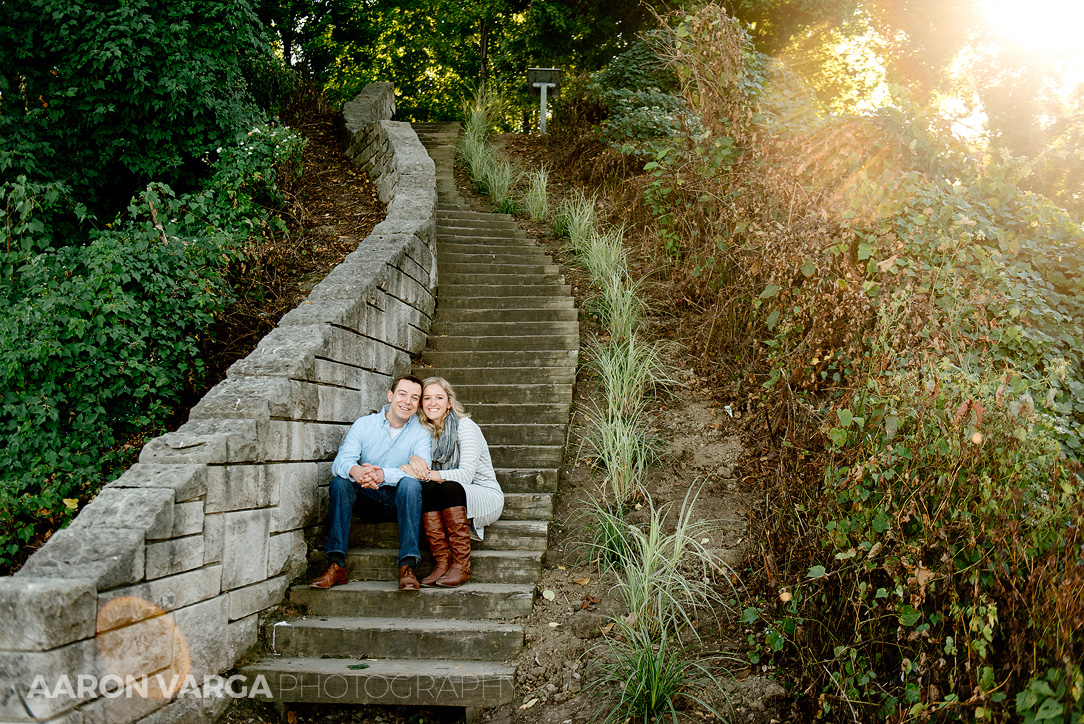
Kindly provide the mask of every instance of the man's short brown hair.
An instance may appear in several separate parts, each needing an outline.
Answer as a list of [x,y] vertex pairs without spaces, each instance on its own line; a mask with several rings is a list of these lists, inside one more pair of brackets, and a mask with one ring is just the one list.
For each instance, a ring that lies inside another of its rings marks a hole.
[[389,391],[394,392],[402,381],[407,381],[416,384],[421,388],[422,386],[422,381],[417,377],[412,374],[405,374],[394,378],[390,386]]

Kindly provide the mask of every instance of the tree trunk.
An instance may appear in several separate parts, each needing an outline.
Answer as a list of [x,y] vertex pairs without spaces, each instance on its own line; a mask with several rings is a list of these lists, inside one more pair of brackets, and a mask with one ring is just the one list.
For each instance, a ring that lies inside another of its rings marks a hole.
[[487,80],[488,48],[489,25],[487,19],[482,19],[480,31],[480,66],[479,73],[480,83],[484,85]]

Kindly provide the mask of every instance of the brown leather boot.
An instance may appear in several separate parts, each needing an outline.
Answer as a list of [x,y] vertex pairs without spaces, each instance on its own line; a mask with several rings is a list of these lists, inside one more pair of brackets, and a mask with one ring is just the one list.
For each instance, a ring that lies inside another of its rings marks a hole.
[[449,567],[451,558],[445,528],[440,511],[431,511],[422,514],[422,526],[430,547],[435,563],[435,567],[431,574],[420,580],[420,585],[424,587],[431,586],[446,573]]
[[471,564],[470,560],[471,542],[469,531],[469,524],[465,507],[459,506],[441,511],[444,526],[447,532],[449,546],[451,550],[451,565],[446,574],[436,581],[436,586],[447,587],[454,587],[459,586],[469,581],[471,577]]
[[313,580],[308,584],[310,588],[319,589],[329,589],[334,586],[344,584],[348,582],[348,574],[346,569],[337,563],[332,562],[324,574]]

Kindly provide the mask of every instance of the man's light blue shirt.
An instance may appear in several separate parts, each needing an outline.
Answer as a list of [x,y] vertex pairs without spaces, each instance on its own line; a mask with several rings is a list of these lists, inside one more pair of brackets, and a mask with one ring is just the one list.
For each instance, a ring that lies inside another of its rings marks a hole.
[[431,434],[420,422],[415,414],[410,418],[394,440],[391,435],[391,427],[385,416],[389,406],[385,405],[381,411],[364,416],[352,424],[333,462],[332,471],[335,476],[349,479],[349,471],[354,465],[366,463],[383,468],[385,484],[397,484],[405,475],[398,467],[408,462],[410,455],[417,455],[431,465]]

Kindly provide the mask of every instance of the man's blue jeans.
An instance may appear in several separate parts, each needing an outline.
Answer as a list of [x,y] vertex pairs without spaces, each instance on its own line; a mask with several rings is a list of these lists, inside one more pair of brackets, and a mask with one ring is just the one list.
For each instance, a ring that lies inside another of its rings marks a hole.
[[417,566],[420,560],[419,541],[422,506],[421,486],[418,480],[411,477],[403,477],[396,485],[382,484],[375,490],[363,487],[352,480],[336,476],[332,479],[329,489],[328,538],[325,551],[329,560],[345,560],[352,517],[356,515],[362,522],[373,523],[393,521],[398,523],[399,545],[398,566],[407,565]]

